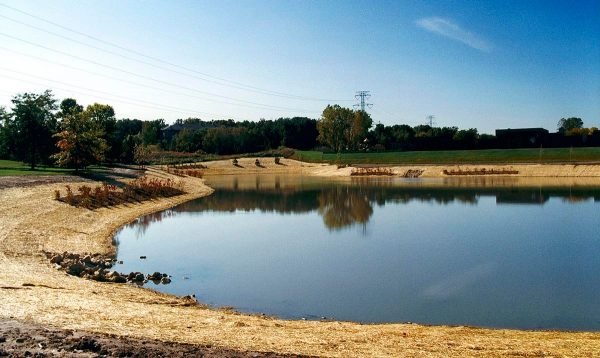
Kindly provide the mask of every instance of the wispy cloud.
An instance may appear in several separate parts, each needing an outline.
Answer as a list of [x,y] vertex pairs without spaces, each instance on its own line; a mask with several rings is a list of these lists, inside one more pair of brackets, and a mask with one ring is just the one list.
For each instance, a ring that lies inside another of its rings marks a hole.
[[475,49],[486,52],[490,52],[493,47],[490,43],[477,35],[470,32],[464,29],[459,25],[451,20],[438,17],[429,17],[427,18],[423,18],[416,21],[417,26],[431,32],[463,43]]

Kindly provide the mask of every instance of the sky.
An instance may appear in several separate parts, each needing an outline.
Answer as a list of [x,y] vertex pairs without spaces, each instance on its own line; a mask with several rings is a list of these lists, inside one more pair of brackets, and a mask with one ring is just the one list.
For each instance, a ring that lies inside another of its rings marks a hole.
[[17,0],[0,0],[0,105],[9,108],[14,94],[52,89],[58,99],[73,97],[81,104],[106,103],[114,107],[118,118],[165,119],[168,124],[180,118],[254,120],[298,116],[317,118],[328,103],[352,108],[357,90],[370,90],[370,113],[375,123],[422,125],[434,114],[436,125],[478,129],[482,133],[490,133],[499,128],[543,127],[554,131],[560,117],[581,117],[586,127],[600,127],[600,0],[592,1],[324,1],[219,1]]

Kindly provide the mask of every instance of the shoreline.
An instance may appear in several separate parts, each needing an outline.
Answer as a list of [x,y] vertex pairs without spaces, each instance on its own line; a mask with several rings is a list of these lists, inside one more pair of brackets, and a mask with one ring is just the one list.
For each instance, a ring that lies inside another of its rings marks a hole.
[[[401,323],[379,324],[364,324],[349,322],[294,321],[255,316],[197,306],[186,305],[186,299],[128,285],[95,282],[67,275],[53,268],[43,255],[42,251],[114,254],[117,248],[112,243],[114,235],[122,226],[143,215],[169,208],[183,202],[213,193],[203,180],[190,177],[180,178],[152,169],[148,174],[184,180],[187,193],[177,197],[150,201],[135,205],[91,210],[70,207],[52,200],[53,189],[64,189],[64,184],[44,184],[32,187],[0,189],[0,269],[0,317],[56,327],[132,337],[202,345],[208,344],[238,351],[253,351],[330,356],[467,356],[564,355],[591,356],[600,354],[600,332],[542,331],[466,327],[462,326],[435,326]],[[284,166],[265,162],[265,168],[254,167],[254,158],[242,158],[239,163],[246,168],[233,168],[229,161],[207,163],[207,173],[219,175],[261,172],[267,174],[285,173],[324,176],[349,176],[351,168],[338,169],[334,166],[303,163],[283,159]],[[561,168],[524,168],[523,176],[546,172],[562,174]],[[595,177],[600,186],[600,165],[575,174]],[[435,175],[438,171],[453,166],[437,166],[426,175]],[[394,172],[416,168],[420,166],[394,167]],[[486,176],[486,178],[504,178],[508,176]],[[477,165],[461,167],[494,167]]]

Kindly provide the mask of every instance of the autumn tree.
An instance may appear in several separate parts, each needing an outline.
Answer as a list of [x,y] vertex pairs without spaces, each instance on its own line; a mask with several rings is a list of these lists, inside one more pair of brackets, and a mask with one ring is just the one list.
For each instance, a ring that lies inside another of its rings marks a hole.
[[81,110],[81,106],[79,106],[67,99],[61,103],[61,112],[62,120],[60,124],[61,131],[54,135],[58,139],[57,146],[60,151],[52,157],[56,159],[58,166],[74,168],[76,172],[92,163],[98,162],[104,159],[107,148],[107,144],[103,137],[104,133],[102,129],[101,123],[95,120],[91,111],[87,110]]
[[369,129],[372,125],[372,118],[363,110],[354,111],[348,108],[344,108],[338,105],[328,105],[324,110],[320,119],[317,124],[317,128],[319,133],[318,140],[323,144],[327,145],[337,152],[344,150],[353,150],[357,149],[362,140],[366,138]]

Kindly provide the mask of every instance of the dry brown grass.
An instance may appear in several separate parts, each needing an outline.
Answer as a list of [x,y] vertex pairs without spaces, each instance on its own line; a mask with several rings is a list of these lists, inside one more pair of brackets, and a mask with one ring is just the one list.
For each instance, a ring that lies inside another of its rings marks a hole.
[[[73,207],[53,200],[53,192],[63,184],[47,184],[33,187],[0,189],[0,317],[11,317],[59,327],[178,342],[216,345],[241,350],[272,351],[338,357],[550,357],[600,357],[600,333],[576,333],[552,331],[526,331],[404,324],[366,325],[343,322],[288,321],[239,314],[190,305],[188,300],[129,285],[107,284],[72,277],[49,266],[42,251],[111,254],[116,250],[110,240],[119,227],[141,215],[167,208],[195,197],[211,194],[200,178],[184,177],[184,188],[189,194],[132,205],[104,208],[93,211]],[[282,160],[292,172],[319,171],[319,166],[304,166]],[[276,164],[265,162],[266,169],[248,165],[248,171],[268,172]],[[173,177],[163,172],[153,171],[156,177]],[[215,171],[226,171],[213,163]],[[241,159],[241,165],[245,166],[245,159]]]

